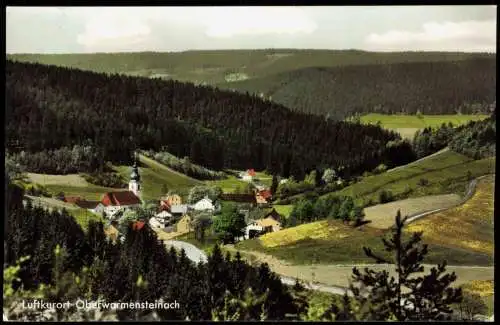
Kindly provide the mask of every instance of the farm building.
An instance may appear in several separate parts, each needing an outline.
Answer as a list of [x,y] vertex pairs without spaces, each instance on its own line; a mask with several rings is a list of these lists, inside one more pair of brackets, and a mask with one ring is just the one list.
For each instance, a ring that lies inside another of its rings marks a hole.
[[239,239],[248,239],[253,238],[264,233],[271,232],[275,232],[281,230],[281,217],[274,208],[272,211],[266,214],[263,218],[256,220],[249,220],[245,229],[245,233],[244,237]]
[[81,208],[86,209],[93,213],[98,214],[100,215],[105,209],[104,205],[101,202],[97,201],[77,200],[74,204]]

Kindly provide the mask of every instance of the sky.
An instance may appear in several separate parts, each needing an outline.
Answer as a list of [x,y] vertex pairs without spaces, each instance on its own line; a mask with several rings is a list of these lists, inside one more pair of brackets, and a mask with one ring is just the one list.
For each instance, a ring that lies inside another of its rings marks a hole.
[[292,6],[272,7],[11,7],[6,7],[6,53],[77,53],[153,51],[162,52],[196,50],[231,49],[292,48],[323,49],[355,49],[371,51],[437,51],[496,52],[496,6],[452,6],[316,6],[296,7]]

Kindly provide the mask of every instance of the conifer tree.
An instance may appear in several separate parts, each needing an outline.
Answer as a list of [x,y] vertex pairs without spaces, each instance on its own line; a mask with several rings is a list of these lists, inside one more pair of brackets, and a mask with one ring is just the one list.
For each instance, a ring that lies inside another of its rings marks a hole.
[[357,316],[362,320],[387,320],[394,319],[400,321],[426,320],[430,321],[450,319],[451,305],[460,302],[462,298],[461,288],[456,289],[449,286],[457,279],[454,272],[450,274],[446,273],[446,261],[433,268],[425,275],[418,274],[424,271],[424,267],[421,263],[428,252],[427,245],[419,245],[422,237],[422,232],[413,233],[409,239],[405,240],[403,230],[407,217],[402,219],[399,211],[397,212],[395,225],[392,230],[392,236],[390,240],[382,239],[386,251],[393,254],[392,259],[379,256],[373,252],[370,248],[364,247],[365,254],[374,259],[377,263],[381,263],[394,265],[396,276],[391,276],[387,270],[376,271],[367,267],[363,273],[355,267],[353,271],[353,283],[349,286],[354,295],[354,300],[361,306]]

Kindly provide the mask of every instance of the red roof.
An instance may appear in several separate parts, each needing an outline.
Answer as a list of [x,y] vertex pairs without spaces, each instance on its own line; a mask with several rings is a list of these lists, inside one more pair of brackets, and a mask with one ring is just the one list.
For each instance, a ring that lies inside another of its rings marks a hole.
[[255,169],[248,169],[247,172],[248,175],[253,177],[257,175],[256,174],[254,170]]
[[140,204],[141,202],[139,198],[131,191],[121,191],[117,192],[108,192],[103,195],[101,202],[104,206],[122,206]]
[[271,191],[269,190],[264,190],[257,193],[262,197],[267,200],[268,199],[272,197]]
[[169,202],[163,201],[162,202],[162,203],[159,208],[159,212],[165,211],[170,212],[171,208],[171,206],[167,203]]
[[145,223],[144,221],[136,221],[133,225],[133,229],[136,230],[140,230],[144,227]]

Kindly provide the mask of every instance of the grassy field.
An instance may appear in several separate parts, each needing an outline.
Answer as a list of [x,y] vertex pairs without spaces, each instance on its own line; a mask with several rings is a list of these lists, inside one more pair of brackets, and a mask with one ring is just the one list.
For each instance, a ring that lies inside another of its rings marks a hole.
[[388,129],[393,130],[401,134],[403,138],[412,140],[416,132],[421,129],[428,127],[438,127],[443,123],[451,122],[456,126],[468,123],[470,121],[475,121],[484,119],[488,117],[487,115],[463,115],[459,114],[449,115],[422,115],[420,119],[417,115],[392,115],[371,113],[360,117],[363,124],[376,124],[379,122],[382,127]]
[[[387,190],[392,192],[394,196],[400,195],[403,198],[412,198],[430,195],[448,194],[452,193],[462,195],[465,193],[468,183],[467,174],[469,170],[473,178],[488,174],[494,173],[495,167],[495,157],[492,157],[480,160],[473,160],[461,154],[450,151],[444,151],[444,152],[424,160],[411,164],[390,172],[387,172],[377,175],[365,177],[360,181],[333,194],[340,195],[352,196],[357,202],[362,203],[372,200],[372,202],[378,202],[379,193],[383,190]],[[428,184],[424,186],[419,184],[421,179],[427,180]]]
[[459,203],[462,199],[458,194],[445,194],[441,195],[427,196],[396,201],[384,204],[379,204],[374,206],[368,207],[364,209],[365,219],[371,221],[369,226],[380,229],[387,229],[394,225],[394,217],[399,209],[403,216],[410,215],[421,212],[444,208],[451,207]]
[[[366,257],[363,251],[364,246],[373,248],[377,252],[383,253],[381,237],[388,232],[366,226],[361,230],[347,226],[338,221],[321,221],[316,223],[306,224],[265,235],[258,239],[246,240],[235,245],[237,249],[246,250],[265,253],[293,264],[356,264],[371,263],[374,261]],[[488,266],[493,263],[493,257],[491,253],[483,253],[464,249],[460,247],[443,245],[430,241],[427,263],[437,263],[446,260],[453,265],[479,265]]]
[[232,193],[234,192],[236,188],[242,188],[248,185],[248,182],[242,180],[232,175],[228,175],[228,178],[220,180],[208,180],[204,182],[206,184],[212,186],[216,186],[220,187],[223,191],[225,193]]
[[451,122],[456,126],[468,123],[470,121],[476,121],[486,119],[489,115],[463,115],[459,114],[449,115],[424,115],[420,118],[415,115],[397,115],[377,114],[374,113],[361,116],[361,122],[365,124],[375,124],[380,121],[381,126],[388,129],[411,128],[420,129],[428,127],[438,127],[443,123]]
[[32,183],[36,183],[41,184],[45,186],[50,185],[58,185],[65,184],[69,186],[78,187],[88,187],[90,184],[84,178],[77,174],[61,175],[54,175],[31,173],[27,173],[27,177]]
[[[182,174],[172,170],[157,162],[144,156],[140,155],[140,163],[139,172],[141,177],[143,192],[143,199],[148,200],[157,200],[161,196],[167,194],[162,192],[163,185],[167,185],[168,189],[173,191],[184,197],[186,197],[191,187],[202,184],[201,182]],[[131,170],[129,166],[119,166],[115,169],[128,181]]]
[[475,194],[471,199],[461,206],[433,214],[427,217],[418,220],[408,226],[408,231],[424,231],[423,239],[427,242],[442,245],[451,246],[479,253],[489,254],[493,257],[494,245],[493,241],[494,235],[493,221],[494,213],[494,177],[490,176],[479,180]]
[[92,213],[85,209],[80,208],[74,205],[63,202],[53,198],[40,197],[36,197],[25,195],[33,201],[35,205],[40,205],[45,208],[58,210],[65,209],[72,215],[80,226],[85,230],[88,228],[88,223],[91,221],[102,221],[102,217]]
[[[183,196],[186,196],[190,188],[203,183],[174,171],[161,164],[141,155],[140,160],[141,166],[139,170],[141,177],[143,192],[143,199],[148,200],[155,200],[167,193],[162,193],[163,184],[167,186],[169,190],[173,190]],[[68,196],[80,196],[88,200],[99,200],[104,193],[112,191],[121,191],[126,189],[114,188],[110,188],[94,185],[87,182],[80,176],[75,174],[67,175],[55,175],[35,174],[31,173],[27,175],[31,181],[45,186],[50,193],[54,195],[61,192]],[[131,170],[131,166],[114,166],[115,170],[120,174],[128,181],[130,176]]]
[[99,200],[102,195],[106,192],[124,190],[122,189],[110,188],[94,185],[87,182],[80,176],[76,174],[64,175],[52,175],[28,173],[29,180],[33,183],[43,185],[51,195],[56,195],[62,191],[67,196],[79,196],[89,200]]
[[293,209],[293,205],[273,205],[273,208],[276,209],[277,212],[287,218],[289,218],[288,217]]
[[[448,210],[428,216],[409,225],[405,233],[424,230],[423,241],[429,244],[429,254],[426,262],[437,263],[447,259],[449,264],[458,265],[491,265],[493,258],[493,177],[488,177],[479,181],[477,190],[471,199],[459,207]],[[365,226],[361,229],[355,229],[335,220],[331,221],[325,220],[289,228],[273,233],[266,234],[257,239],[248,240],[237,244],[236,248],[266,253],[283,260],[298,264],[363,263],[372,261],[364,255],[362,246],[372,247],[376,251],[382,251],[381,236],[386,235],[388,231]]]

